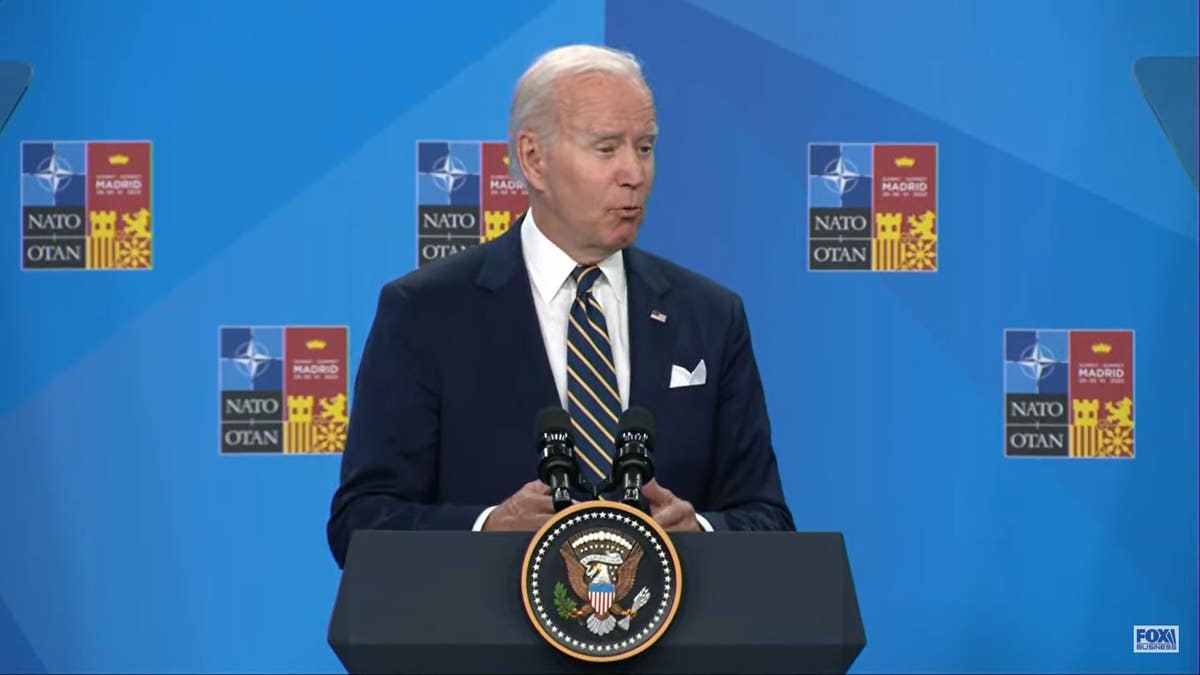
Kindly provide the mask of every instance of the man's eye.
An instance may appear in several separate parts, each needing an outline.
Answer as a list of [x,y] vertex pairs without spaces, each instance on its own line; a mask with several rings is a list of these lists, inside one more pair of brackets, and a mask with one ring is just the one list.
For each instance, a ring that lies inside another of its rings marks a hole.
[[615,147],[611,146],[601,146],[597,148],[599,152],[604,153],[610,153],[615,151]]
[[644,154],[650,154],[653,150],[653,145],[647,144],[640,147],[640,151]]

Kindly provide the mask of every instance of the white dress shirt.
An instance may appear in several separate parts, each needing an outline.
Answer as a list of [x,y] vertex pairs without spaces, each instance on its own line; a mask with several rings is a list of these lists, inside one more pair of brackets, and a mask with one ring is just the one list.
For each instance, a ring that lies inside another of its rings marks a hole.
[[[522,248],[546,352],[561,404],[567,410],[567,338],[571,305],[575,297],[577,286],[571,274],[577,266],[576,262],[539,231],[530,210],[521,229]],[[618,251],[597,264],[602,273],[592,286],[592,294],[602,309],[610,341],[622,411],[628,408],[630,373],[626,297],[626,282],[622,251]]]
[[[567,388],[567,337],[571,304],[575,296],[577,286],[571,274],[577,266],[576,262],[543,234],[537,227],[531,207],[526,213],[520,232],[522,250],[546,353],[560,401],[564,409],[568,409]],[[598,263],[602,274],[593,284],[591,292],[603,311],[611,347],[622,411],[628,408],[630,372],[626,278],[622,252],[618,251]],[[472,529],[478,532],[495,506],[483,510]],[[702,529],[712,531],[711,525],[702,516],[696,515]]]

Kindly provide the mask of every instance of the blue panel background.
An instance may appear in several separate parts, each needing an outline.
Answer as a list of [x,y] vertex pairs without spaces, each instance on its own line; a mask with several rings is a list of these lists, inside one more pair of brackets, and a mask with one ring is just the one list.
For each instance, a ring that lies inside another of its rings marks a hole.
[[[609,0],[605,40],[644,59],[662,127],[656,185],[640,241],[737,288],[746,299],[790,505],[800,529],[845,531],[869,638],[856,671],[1184,671],[1197,669],[1197,529],[1197,195],[1132,79],[1132,63],[1146,53],[1196,54],[1195,4],[1054,3],[728,2]],[[1137,458],[1132,462],[1004,459],[1003,452],[1003,329],[1022,328],[1126,328],[1136,330]],[[805,273],[807,148],[809,142],[938,142],[940,271],[932,275]],[[1134,623],[1179,623],[1185,643],[1181,655],[1148,657],[1131,653]]]
[[[522,1],[499,3],[361,3],[352,7],[317,3],[52,3],[12,0],[0,4],[0,54],[32,63],[35,80],[0,138],[0,211],[11,219],[0,244],[0,350],[10,363],[0,395],[0,548],[0,670],[93,671],[340,671],[324,637],[339,575],[325,542],[324,525],[338,473],[337,457],[220,457],[217,444],[218,325],[349,325],[351,369],[356,368],[381,285],[415,266],[414,152],[419,138],[503,138],[514,78],[542,51],[565,42],[603,42],[603,5],[597,0]],[[154,142],[155,270],[147,273],[19,272],[19,141],[147,138]]]
[[[356,368],[381,284],[413,268],[417,139],[503,139],[513,81],[538,52],[565,42],[607,42],[639,54],[656,95],[661,129],[657,183],[640,243],[735,287],[746,299],[788,496],[800,529],[845,531],[870,642],[855,671],[1195,671],[1197,667],[1197,194],[1133,81],[1132,63],[1145,55],[1197,54],[1195,2],[886,2],[533,0],[498,3],[108,3],[0,2],[0,58],[31,62],[35,80],[0,137],[0,212],[12,218],[0,251],[0,348],[9,361],[0,405],[0,671],[331,671],[341,667],[323,640],[338,577],[323,536],[338,460],[331,457],[222,457],[217,454],[217,326],[349,325],[351,369]],[[20,272],[19,201],[21,140],[153,140],[156,269],[150,273]],[[1136,331],[1136,460],[1124,462],[1004,460],[1002,402],[1005,328],[1128,328]],[[939,272],[911,275],[805,273],[807,145],[874,141],[939,143]],[[1133,623],[1181,624],[1179,656],[1131,654]]]

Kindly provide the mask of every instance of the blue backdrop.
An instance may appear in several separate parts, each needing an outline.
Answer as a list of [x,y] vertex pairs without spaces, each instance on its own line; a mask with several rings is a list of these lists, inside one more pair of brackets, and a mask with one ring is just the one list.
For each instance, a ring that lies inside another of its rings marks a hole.
[[[0,137],[0,211],[13,219],[0,243],[0,351],[9,358],[0,404],[0,671],[337,670],[340,666],[323,640],[339,574],[326,548],[324,526],[340,460],[335,456],[222,456],[217,449],[216,327],[223,325],[346,325],[353,374],[380,286],[416,266],[415,146],[420,139],[503,139],[514,79],[544,49],[570,42],[608,43],[639,55],[659,106],[658,176],[640,243],[735,288],[746,299],[786,490],[799,529],[845,532],[869,639],[854,671],[1193,671],[1197,670],[1197,193],[1136,85],[1132,63],[1143,56],[1198,54],[1195,2],[885,2],[551,0],[526,2],[305,4],[8,1],[0,4],[0,58],[32,63],[35,80]],[[21,272],[18,157],[21,140],[152,140],[155,268],[148,272]],[[939,269],[930,275],[806,272],[807,144],[811,142],[937,142]],[[1135,330],[1135,460],[1008,459],[1004,455],[1003,331],[1026,328]],[[1180,654],[1142,656],[1131,651],[1134,624],[1179,624]]]

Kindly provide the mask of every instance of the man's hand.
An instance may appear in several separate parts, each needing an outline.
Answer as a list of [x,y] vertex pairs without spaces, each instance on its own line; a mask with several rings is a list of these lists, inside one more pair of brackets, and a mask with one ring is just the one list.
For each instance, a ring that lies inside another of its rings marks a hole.
[[701,529],[692,504],[679,498],[670,491],[658,484],[655,479],[643,485],[642,493],[649,502],[652,517],[665,529],[669,531],[678,531],[699,532]]
[[554,513],[553,504],[546,485],[539,480],[535,480],[526,484],[516,493],[497,506],[489,515],[481,527],[481,531],[535,531],[545,523]]

